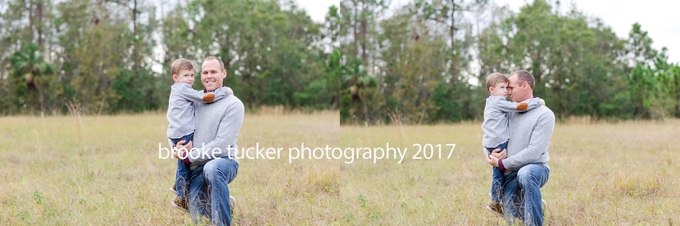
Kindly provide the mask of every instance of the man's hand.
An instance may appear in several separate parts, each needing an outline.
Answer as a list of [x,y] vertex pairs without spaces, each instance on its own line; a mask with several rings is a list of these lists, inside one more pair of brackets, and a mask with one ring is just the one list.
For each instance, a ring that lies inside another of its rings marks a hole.
[[502,152],[501,150],[497,148],[492,151],[490,155],[494,156],[497,159],[505,159],[507,156],[507,149],[504,149]]
[[500,153],[500,149],[496,149],[492,151],[492,153],[486,156],[486,159],[489,164],[495,167],[498,167],[498,163],[499,159],[504,159],[507,155],[507,149],[506,149],[501,152]]
[[173,149],[173,157],[179,160],[183,160],[183,159],[187,158],[190,149],[191,150],[193,148],[193,144],[192,141],[191,141],[185,145],[184,146],[185,142],[183,139],[182,141],[178,142],[176,146]]

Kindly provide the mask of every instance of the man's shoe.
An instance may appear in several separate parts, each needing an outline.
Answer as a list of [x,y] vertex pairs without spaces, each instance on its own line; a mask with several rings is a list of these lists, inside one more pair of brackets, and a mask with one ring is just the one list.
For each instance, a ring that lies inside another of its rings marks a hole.
[[486,208],[491,211],[502,216],[503,216],[502,207],[501,203],[491,202]]
[[228,197],[230,198],[229,202],[230,206],[230,209],[232,216],[234,211],[235,205],[235,198],[232,196]]
[[542,208],[542,212],[545,213],[546,208],[547,210],[547,205],[546,201],[542,199],[541,204]]

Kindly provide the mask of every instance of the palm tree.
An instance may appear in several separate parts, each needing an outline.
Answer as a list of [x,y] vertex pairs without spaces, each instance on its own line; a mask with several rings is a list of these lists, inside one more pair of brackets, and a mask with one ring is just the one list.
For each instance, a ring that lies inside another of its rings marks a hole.
[[19,105],[28,105],[30,113],[32,113],[36,104],[43,110],[43,97],[42,88],[48,85],[49,77],[47,76],[54,74],[54,68],[52,64],[44,61],[42,55],[38,49],[38,46],[33,43],[28,43],[23,45],[20,49],[12,54],[9,59],[10,65],[10,76],[14,85],[14,89],[19,99],[18,101]]
[[356,58],[352,58],[349,63],[348,67],[345,67],[341,76],[343,84],[348,90],[344,90],[343,92],[349,91],[352,101],[351,115],[356,117],[356,109],[360,106],[362,107],[363,115],[365,122],[368,122],[368,108],[365,101],[369,94],[367,88],[377,86],[377,80],[375,76],[368,75],[361,59]]

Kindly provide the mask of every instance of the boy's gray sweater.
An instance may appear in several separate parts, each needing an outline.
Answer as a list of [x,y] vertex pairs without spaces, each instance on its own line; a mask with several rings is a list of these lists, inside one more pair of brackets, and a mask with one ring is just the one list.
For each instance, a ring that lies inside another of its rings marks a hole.
[[191,163],[191,169],[204,164],[213,159],[219,157],[226,157],[236,159],[238,152],[238,148],[236,144],[238,138],[238,134],[242,125],[244,117],[244,105],[238,98],[233,95],[229,95],[223,99],[212,103],[195,102],[195,109],[196,129],[194,135],[193,148],[189,154],[188,158]]
[[[509,140],[508,119],[507,113],[528,111],[541,106],[541,98],[532,98],[518,103],[514,103],[506,100],[505,96],[489,96],[486,100],[484,112],[484,121],[482,127],[484,133],[482,143],[485,148],[495,148]],[[487,150],[484,151],[489,154]]]
[[[171,139],[178,139],[195,132],[194,105],[198,102],[203,102],[206,94],[208,94],[201,91],[194,90],[188,83],[176,83],[171,86],[171,92],[169,98],[168,110],[166,116],[169,123],[167,131],[167,137]],[[219,100],[229,95],[228,88],[224,87],[216,90],[213,94],[215,95],[214,99],[209,101],[210,102]]]
[[548,149],[555,125],[555,117],[553,112],[545,106],[541,106],[533,110],[521,113],[509,113],[509,119],[510,139],[508,145],[508,151],[506,159],[501,160],[506,174],[517,170],[526,165],[534,163],[541,163],[547,166],[550,159]]

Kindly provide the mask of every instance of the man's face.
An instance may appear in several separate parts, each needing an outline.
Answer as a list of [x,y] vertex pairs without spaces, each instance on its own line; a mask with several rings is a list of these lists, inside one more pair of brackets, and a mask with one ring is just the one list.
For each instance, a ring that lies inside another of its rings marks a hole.
[[191,86],[193,85],[195,76],[193,70],[180,70],[178,74],[173,75],[173,78],[176,83],[186,83],[190,85]]
[[525,82],[524,82],[520,84],[517,75],[512,75],[509,79],[508,91],[510,95],[511,101],[516,102],[520,102],[526,100],[525,93]]
[[215,60],[206,61],[202,64],[201,79],[203,85],[207,91],[213,91],[223,86],[223,81],[226,76],[226,70],[222,69],[222,68],[219,62]]

